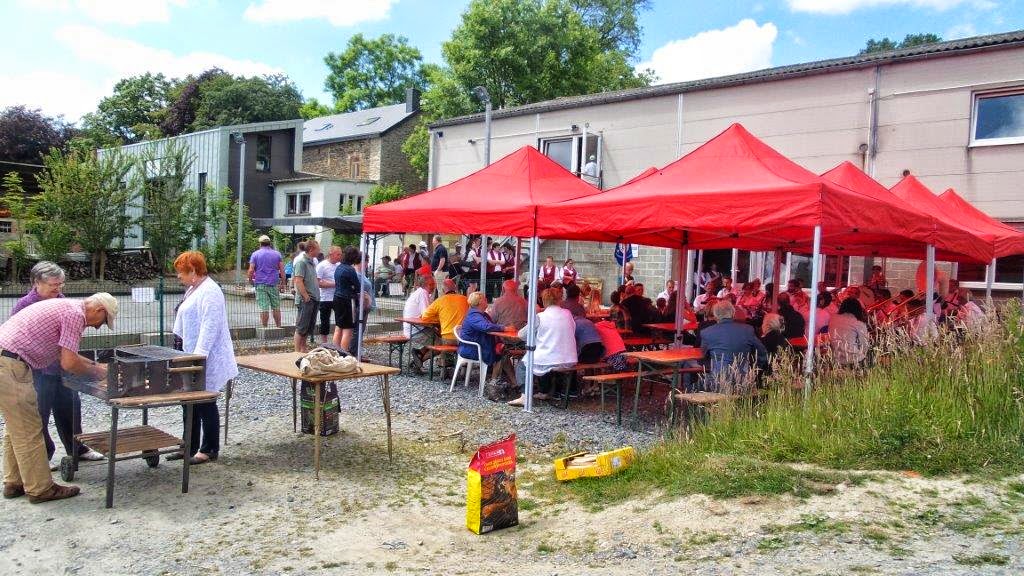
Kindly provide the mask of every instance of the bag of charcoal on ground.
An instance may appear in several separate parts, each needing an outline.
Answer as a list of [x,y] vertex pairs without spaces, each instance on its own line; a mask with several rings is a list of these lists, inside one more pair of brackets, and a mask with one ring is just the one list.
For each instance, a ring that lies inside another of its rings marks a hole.
[[500,441],[480,447],[472,459],[467,471],[467,527],[477,535],[517,525],[518,521],[518,511],[516,481],[516,438],[514,434]]

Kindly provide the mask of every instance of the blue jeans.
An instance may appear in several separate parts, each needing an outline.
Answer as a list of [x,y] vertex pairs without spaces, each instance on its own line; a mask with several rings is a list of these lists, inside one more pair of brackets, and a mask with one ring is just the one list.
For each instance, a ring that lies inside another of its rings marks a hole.
[[[45,374],[37,370],[33,370],[33,381],[37,396],[38,411],[40,415],[44,441],[48,459],[52,458],[55,451],[55,444],[49,432],[49,424],[51,413],[60,439],[65,449],[66,454],[71,455],[73,448],[73,438],[75,434],[81,434],[81,406],[79,393],[62,385],[62,375]],[[79,454],[89,451],[86,447],[79,445]]]

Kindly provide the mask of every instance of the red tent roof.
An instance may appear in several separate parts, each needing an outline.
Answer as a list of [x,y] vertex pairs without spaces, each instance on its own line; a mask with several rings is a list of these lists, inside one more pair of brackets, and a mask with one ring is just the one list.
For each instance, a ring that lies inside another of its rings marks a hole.
[[953,217],[954,212],[949,204],[941,200],[913,175],[907,175],[890,189],[893,194],[917,210],[927,214],[937,220],[947,222],[951,225],[978,237],[985,242],[986,250],[986,256],[983,261],[991,260],[994,256],[995,250],[995,235],[969,225],[957,214]]
[[993,234],[995,238],[995,257],[1024,254],[1024,233],[1012,227],[989,216],[965,200],[952,189],[948,189],[940,195],[939,199],[952,207],[957,215],[957,220],[973,228]]
[[843,253],[843,243],[878,245],[881,238],[925,238],[934,231],[930,223],[892,205],[881,206],[877,198],[836,185],[806,170],[762,142],[736,123],[710,141],[657,173],[597,195],[538,208],[539,227],[545,237],[615,241],[621,239],[655,246],[765,250],[810,251],[810,242],[815,225],[823,226],[823,252]]
[[367,232],[434,232],[464,234],[482,233],[526,237],[534,235],[536,205],[552,203],[594,194],[599,191],[532,147],[525,146],[481,170],[454,182],[408,198],[369,207],[364,210],[363,229]]
[[821,176],[836,184],[872,197],[890,210],[897,210],[927,223],[927,227],[931,229],[927,236],[915,237],[895,238],[880,245],[859,246],[859,251],[850,252],[863,254],[870,253],[882,256],[924,259],[926,246],[933,243],[936,247],[936,259],[948,261],[986,261],[989,246],[981,239],[975,235],[950,225],[927,214],[906,203],[849,161],[845,161]]

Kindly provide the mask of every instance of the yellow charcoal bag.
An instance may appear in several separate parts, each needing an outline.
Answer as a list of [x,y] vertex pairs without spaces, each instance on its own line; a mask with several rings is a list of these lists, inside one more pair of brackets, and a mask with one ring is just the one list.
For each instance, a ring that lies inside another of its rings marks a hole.
[[630,466],[635,459],[635,450],[629,446],[599,453],[595,455],[585,452],[581,452],[553,460],[556,479],[560,481],[566,481],[588,477],[603,477],[612,475]]

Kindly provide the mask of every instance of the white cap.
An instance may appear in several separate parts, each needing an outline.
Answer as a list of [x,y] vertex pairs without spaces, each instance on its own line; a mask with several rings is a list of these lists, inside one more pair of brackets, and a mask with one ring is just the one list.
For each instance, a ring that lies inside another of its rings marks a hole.
[[420,247],[425,248],[427,247],[427,243],[424,241],[420,241],[419,244]]
[[267,235],[261,235],[258,240],[261,244],[265,243],[269,243],[271,242],[271,238]]
[[93,294],[90,298],[102,305],[106,312],[107,320],[107,326],[113,330],[114,321],[118,313],[119,308],[117,299],[109,293],[103,292]]

